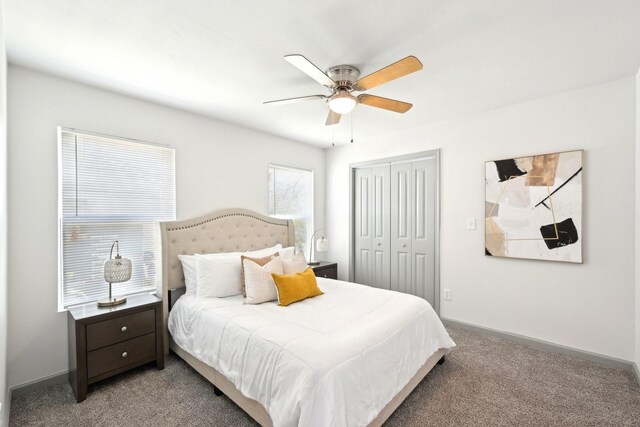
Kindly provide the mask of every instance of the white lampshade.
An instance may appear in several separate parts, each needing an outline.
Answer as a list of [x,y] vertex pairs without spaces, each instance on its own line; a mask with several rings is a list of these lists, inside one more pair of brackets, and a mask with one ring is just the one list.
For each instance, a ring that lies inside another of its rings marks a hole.
[[117,256],[116,258],[112,259],[106,261],[104,267],[104,278],[106,282],[111,283],[116,283],[125,282],[131,279],[132,271],[132,262],[128,259]]
[[327,252],[329,249],[329,243],[328,239],[323,236],[323,237],[317,240],[316,243],[316,248],[317,252]]
[[346,90],[340,90],[337,94],[332,97],[328,102],[329,108],[336,113],[343,115],[347,114],[353,110],[357,104],[357,99]]

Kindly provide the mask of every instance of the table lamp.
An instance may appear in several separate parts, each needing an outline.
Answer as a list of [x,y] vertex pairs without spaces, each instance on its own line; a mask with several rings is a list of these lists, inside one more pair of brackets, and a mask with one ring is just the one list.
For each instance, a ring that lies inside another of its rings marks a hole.
[[[112,245],[110,253],[110,259],[105,262],[104,269],[104,280],[109,283],[109,298],[105,301],[100,301],[97,303],[98,307],[108,307],[126,303],[126,298],[112,298],[112,283],[119,283],[128,281],[131,277],[132,271],[132,265],[130,259],[122,258],[119,253],[119,242],[116,240]],[[116,257],[112,259],[113,249],[115,245],[117,253]]]
[[[317,252],[324,252],[328,251],[329,247],[329,243],[327,238],[323,236],[315,242],[315,248]],[[317,233],[324,230],[320,229],[314,232],[311,239],[311,244],[308,265],[319,265],[320,261],[314,259],[314,238]]]

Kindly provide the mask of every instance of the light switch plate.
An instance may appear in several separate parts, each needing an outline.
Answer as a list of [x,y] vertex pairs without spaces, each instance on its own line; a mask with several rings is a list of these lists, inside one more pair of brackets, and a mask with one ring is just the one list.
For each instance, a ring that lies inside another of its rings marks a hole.
[[467,221],[466,226],[467,230],[476,230],[476,218],[467,218]]
[[443,299],[449,301],[451,301],[451,296],[452,294],[451,289],[447,288],[444,288],[443,291]]

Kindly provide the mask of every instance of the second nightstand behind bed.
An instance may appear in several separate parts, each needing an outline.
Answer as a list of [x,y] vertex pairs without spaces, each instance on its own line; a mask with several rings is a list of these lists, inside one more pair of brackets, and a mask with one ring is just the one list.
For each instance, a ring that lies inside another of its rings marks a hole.
[[337,280],[338,276],[338,268],[337,263],[333,262],[320,261],[320,265],[314,265],[310,266],[314,271],[316,277],[322,277]]

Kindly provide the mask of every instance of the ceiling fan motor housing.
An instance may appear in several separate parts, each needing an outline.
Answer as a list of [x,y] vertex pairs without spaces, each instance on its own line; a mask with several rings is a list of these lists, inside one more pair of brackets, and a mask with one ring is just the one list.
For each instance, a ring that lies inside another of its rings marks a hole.
[[353,90],[353,85],[358,79],[360,75],[360,71],[357,67],[350,65],[339,65],[331,67],[328,69],[326,74],[333,80],[336,82],[338,89],[345,89],[351,91]]

